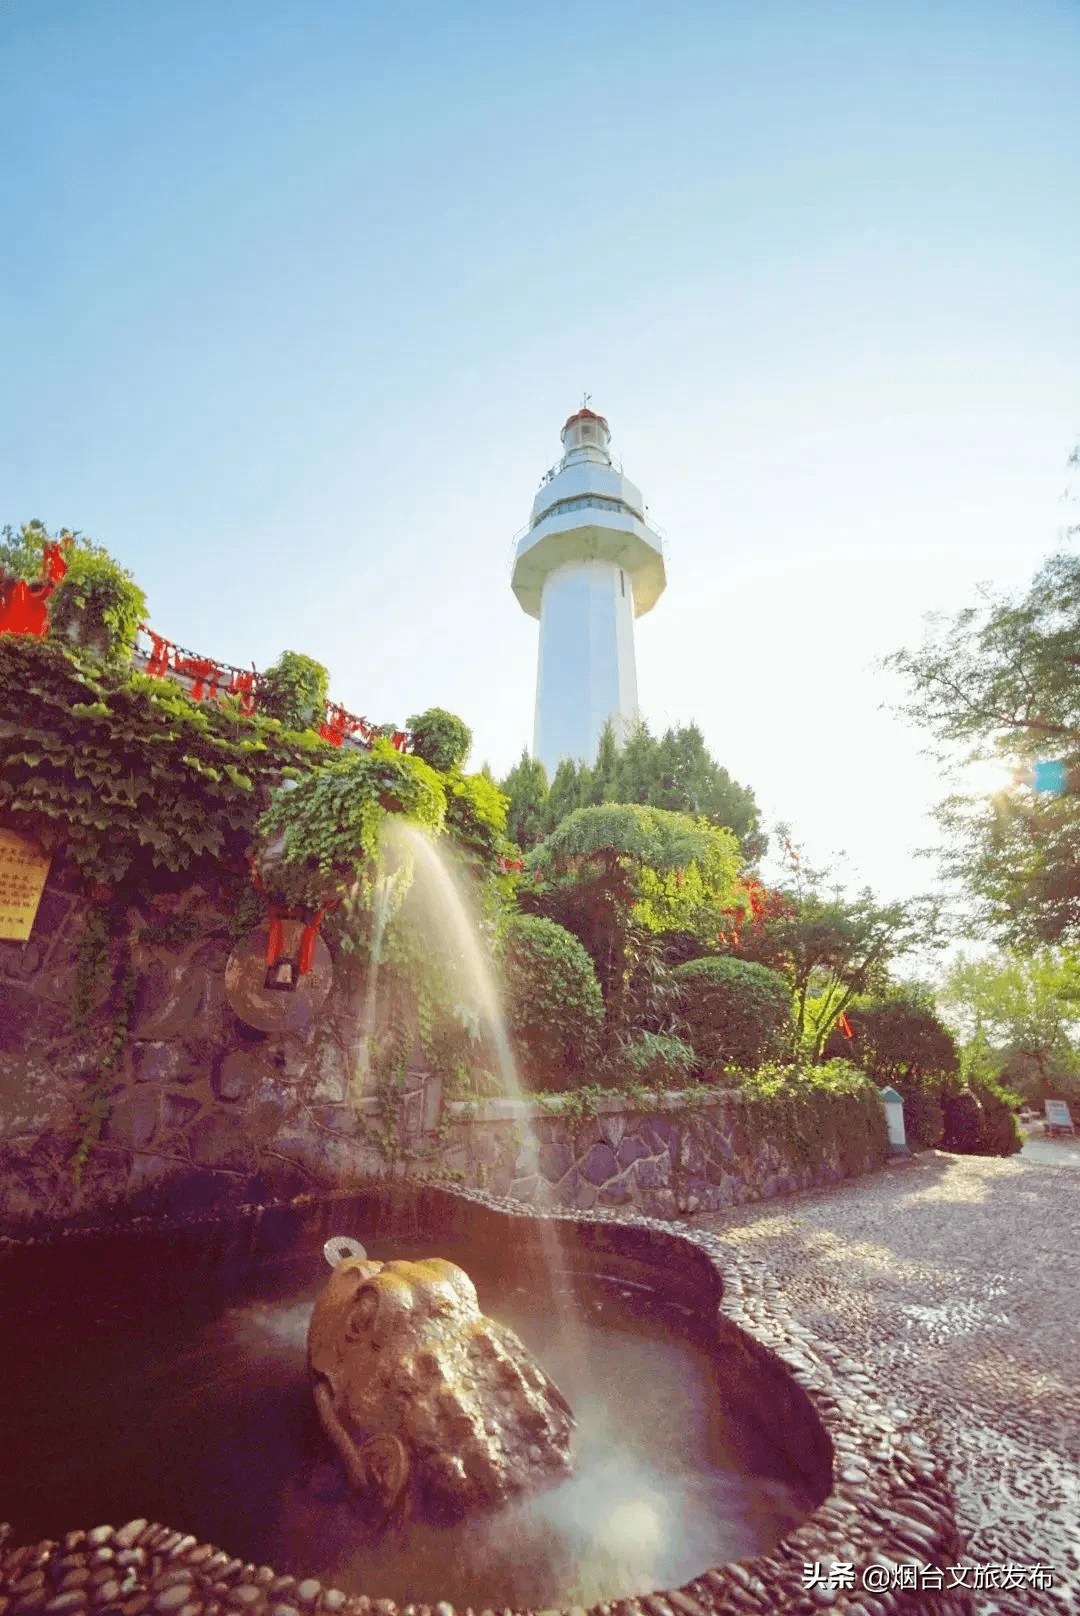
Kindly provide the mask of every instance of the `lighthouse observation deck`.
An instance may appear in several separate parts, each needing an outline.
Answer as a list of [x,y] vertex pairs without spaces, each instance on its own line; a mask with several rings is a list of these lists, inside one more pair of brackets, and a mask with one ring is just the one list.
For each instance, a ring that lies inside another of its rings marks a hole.
[[648,523],[640,490],[612,465],[609,450],[610,435],[606,419],[585,407],[566,421],[561,436],[565,453],[559,466],[546,478],[535,498],[529,526],[516,544],[511,586],[522,608],[533,617],[540,618],[545,583],[553,572],[572,563],[597,560],[611,562],[621,570],[630,586],[635,618],[652,609],[667,583],[661,535]]

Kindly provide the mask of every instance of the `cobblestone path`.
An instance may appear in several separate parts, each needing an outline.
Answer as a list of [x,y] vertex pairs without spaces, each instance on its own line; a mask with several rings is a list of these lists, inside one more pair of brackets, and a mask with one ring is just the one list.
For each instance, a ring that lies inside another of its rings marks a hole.
[[767,1267],[782,1285],[796,1320],[865,1363],[885,1394],[912,1413],[933,1449],[948,1454],[975,1587],[993,1566],[1045,1564],[1055,1574],[1053,1591],[980,1592],[973,1595],[982,1614],[1080,1611],[1080,1152],[1044,1146],[1035,1159],[962,1157],[933,1152],[834,1189],[685,1220],[710,1229]]

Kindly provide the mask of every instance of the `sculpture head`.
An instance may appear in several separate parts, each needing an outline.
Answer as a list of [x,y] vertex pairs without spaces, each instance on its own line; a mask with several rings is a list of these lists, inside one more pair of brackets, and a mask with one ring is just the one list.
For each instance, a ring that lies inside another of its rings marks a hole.
[[574,1418],[568,1404],[512,1331],[480,1313],[475,1288],[463,1270],[440,1258],[385,1263],[349,1256],[336,1267],[313,1310],[308,1337],[308,1356],[319,1414],[353,1484],[389,1511],[411,1498],[425,1513],[455,1518],[476,1507],[498,1502],[569,1471],[569,1440]]

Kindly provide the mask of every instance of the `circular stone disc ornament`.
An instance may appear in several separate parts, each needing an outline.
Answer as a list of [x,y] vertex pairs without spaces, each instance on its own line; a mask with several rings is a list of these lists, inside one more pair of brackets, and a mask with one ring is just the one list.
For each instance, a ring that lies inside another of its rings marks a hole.
[[[316,936],[312,967],[306,975],[295,975],[295,987],[285,990],[266,987],[266,953],[270,926],[265,923],[252,931],[231,953],[225,971],[226,995],[233,1010],[248,1025],[265,1032],[298,1030],[308,1026],[328,995],[333,980],[333,963],[328,947],[320,936]],[[304,925],[301,921],[283,920],[284,960],[297,961]]]
[[323,1248],[323,1255],[330,1266],[335,1269],[346,1258],[351,1257],[366,1259],[367,1253],[363,1245],[357,1240],[348,1236],[336,1235],[326,1241]]

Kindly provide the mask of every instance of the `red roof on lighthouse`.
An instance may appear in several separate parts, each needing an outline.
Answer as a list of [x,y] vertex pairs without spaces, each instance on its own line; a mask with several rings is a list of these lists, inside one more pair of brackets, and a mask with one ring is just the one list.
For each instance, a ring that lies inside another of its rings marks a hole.
[[583,407],[578,411],[571,415],[564,424],[562,431],[566,431],[568,427],[581,420],[593,420],[602,422],[606,428],[608,424],[605,418],[587,407]]

